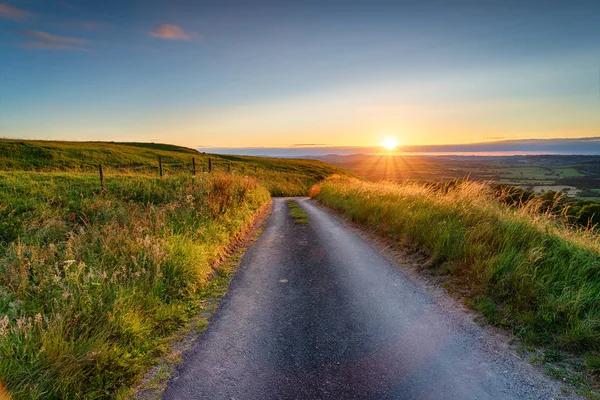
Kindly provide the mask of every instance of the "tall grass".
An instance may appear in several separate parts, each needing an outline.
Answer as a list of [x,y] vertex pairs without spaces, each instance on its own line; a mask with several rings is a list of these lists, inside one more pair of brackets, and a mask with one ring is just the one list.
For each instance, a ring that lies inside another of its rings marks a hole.
[[340,211],[354,221],[374,229],[382,235],[425,251],[430,255],[429,268],[450,274],[451,279],[492,322],[512,327],[517,334],[533,343],[555,346],[574,351],[591,352],[600,350],[600,244],[597,236],[589,232],[572,230],[554,219],[527,208],[515,209],[497,202],[485,185],[474,182],[463,182],[443,189],[416,183],[370,183],[353,179],[339,178],[327,180],[312,190],[313,196],[326,205]]
[[15,172],[0,174],[0,378],[16,399],[113,398],[122,395],[165,349],[164,338],[177,329],[198,307],[200,297],[214,273],[212,266],[229,244],[247,228],[254,214],[269,201],[269,193],[250,178],[219,174],[196,177],[168,177],[163,179],[129,175],[107,178],[105,195],[98,192],[97,176],[84,174]]

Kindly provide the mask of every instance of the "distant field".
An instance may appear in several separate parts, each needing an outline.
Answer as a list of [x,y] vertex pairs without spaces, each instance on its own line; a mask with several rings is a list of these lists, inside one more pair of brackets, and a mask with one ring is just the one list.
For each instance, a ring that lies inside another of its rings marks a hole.
[[374,181],[384,180],[393,181],[415,180],[423,182],[430,181],[441,181],[466,178],[473,180],[501,183],[518,186],[540,193],[549,190],[561,191],[564,187],[569,189],[564,192],[567,196],[592,198],[600,197],[600,156],[558,156],[560,155],[495,157],[473,156],[385,156],[356,155],[352,156],[326,156],[319,159],[348,170]]
[[141,174],[158,176],[159,172],[159,157],[160,155],[164,175],[192,174],[192,158],[194,159],[197,175],[208,169],[208,161],[210,157],[213,171],[223,171],[255,178],[271,191],[273,196],[288,196],[305,195],[313,184],[333,174],[349,174],[348,172],[320,161],[300,159],[285,159],[203,154],[193,149],[171,145],[148,143],[78,142],[44,141],[35,141],[0,139],[0,170],[9,171],[38,171],[97,172],[99,164],[102,164],[104,173],[107,179],[118,174]]
[[562,193],[570,197],[578,197],[579,193],[582,191],[572,186],[560,185],[531,185],[530,189],[536,194],[542,194],[546,192],[551,191]]

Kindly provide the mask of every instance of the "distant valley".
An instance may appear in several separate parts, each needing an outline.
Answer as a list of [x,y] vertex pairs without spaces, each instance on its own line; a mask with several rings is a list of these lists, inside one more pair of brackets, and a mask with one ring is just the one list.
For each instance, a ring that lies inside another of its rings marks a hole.
[[549,191],[564,192],[567,196],[600,200],[600,156],[594,155],[583,156],[577,155],[540,155],[518,156],[445,156],[369,155],[356,154],[347,156],[329,155],[314,158],[348,170],[372,180],[402,181],[406,180],[429,181],[441,181],[465,178],[517,186],[539,194]]

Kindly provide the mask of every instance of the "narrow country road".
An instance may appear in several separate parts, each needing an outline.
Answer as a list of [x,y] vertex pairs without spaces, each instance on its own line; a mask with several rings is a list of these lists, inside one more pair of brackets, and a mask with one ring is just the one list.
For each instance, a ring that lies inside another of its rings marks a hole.
[[344,223],[309,200],[296,199],[309,216],[310,225],[295,225],[289,215],[285,199],[275,199],[272,213],[266,229],[244,256],[239,269],[209,326],[184,356],[184,361],[172,379],[164,395],[166,399],[509,399],[542,399],[561,398],[559,384],[542,376],[531,365],[508,352],[475,323],[467,313],[412,279],[380,254],[376,248]]

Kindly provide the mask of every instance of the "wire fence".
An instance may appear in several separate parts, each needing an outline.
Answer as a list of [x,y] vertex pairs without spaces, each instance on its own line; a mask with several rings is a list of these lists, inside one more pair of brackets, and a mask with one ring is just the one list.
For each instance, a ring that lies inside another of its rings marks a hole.
[[204,161],[197,162],[195,157],[191,157],[190,161],[165,162],[159,155],[155,165],[141,164],[112,164],[106,163],[97,165],[101,189],[105,192],[104,180],[107,174],[117,173],[118,174],[135,173],[156,174],[161,178],[168,175],[174,175],[189,174],[194,176],[198,173],[211,173],[217,171],[232,173],[237,172],[245,173],[248,172],[258,172],[258,168],[256,165],[252,166],[241,166],[237,169],[233,169],[233,164],[228,162],[223,162],[215,163],[213,159],[209,157]]

